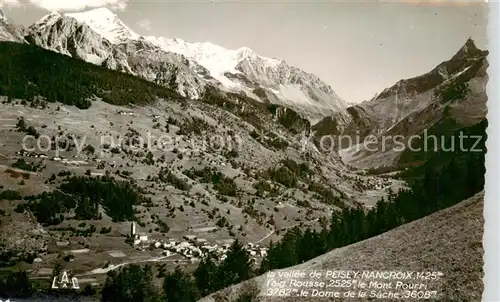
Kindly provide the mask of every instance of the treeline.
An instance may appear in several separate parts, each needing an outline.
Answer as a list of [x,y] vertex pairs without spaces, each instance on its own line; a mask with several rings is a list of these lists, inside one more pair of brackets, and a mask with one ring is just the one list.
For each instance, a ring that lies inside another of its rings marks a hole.
[[[243,94],[233,93],[223,93],[213,88],[208,88],[203,95],[201,99],[204,103],[221,108],[239,117],[255,127],[259,131],[253,131],[249,134],[260,143],[266,147],[281,150],[288,147],[287,141],[281,138],[275,132],[269,132],[264,136],[258,133],[268,132],[262,126],[265,122],[264,116],[268,116],[275,118],[277,122],[294,134],[298,133],[304,130],[309,131],[311,123],[289,108],[282,107],[278,105],[260,102]],[[257,93],[262,89],[256,88],[257,95],[261,97],[264,95]]]
[[74,105],[82,109],[90,107],[91,103],[89,99],[95,96],[102,98],[106,102],[117,105],[142,104],[155,101],[156,97],[179,100],[184,99],[174,91],[128,74],[112,70],[63,55],[32,45],[8,42],[0,42],[0,95],[6,95],[11,99],[16,98],[34,101],[37,96],[42,96],[49,102],[58,101],[68,105]]
[[[285,159],[280,162],[281,165],[275,168],[270,168],[257,174],[257,178],[260,178],[278,183],[288,188],[297,188],[300,181],[308,185],[302,188],[316,193],[316,198],[323,203],[328,204],[335,205],[341,208],[345,206],[341,199],[347,197],[341,192],[336,193],[329,187],[321,184],[312,180],[313,173],[308,164],[304,162],[300,164],[291,159]],[[258,192],[261,197],[265,191],[272,192],[273,188],[271,185],[264,181],[261,180],[254,185]]]
[[311,175],[312,174],[307,163],[301,163],[299,164],[293,160],[289,159],[285,159],[280,162],[280,166],[274,168],[270,168],[262,172],[257,175],[258,178],[261,178],[274,181],[288,188],[295,188],[300,180],[307,182]]
[[255,126],[257,130],[257,131],[253,130],[248,134],[262,145],[267,148],[273,148],[277,150],[282,150],[286,149],[289,145],[288,142],[280,137],[275,133],[271,131],[272,132],[267,132],[264,128],[259,125]]
[[0,191],[0,200],[18,200],[22,199],[22,196],[19,191],[9,189],[5,189],[7,190]]
[[12,167],[27,171],[36,172],[38,168],[36,165],[28,164],[30,163],[25,162],[25,160],[21,158],[22,159],[18,159],[14,164],[13,162]]
[[221,108],[238,116],[255,127],[259,127],[264,123],[263,116],[271,113],[266,106],[266,105],[253,99],[237,93],[225,93],[213,88],[207,88],[200,100],[204,102],[204,103]]
[[169,170],[166,168],[162,168],[159,173],[158,178],[160,180],[171,184],[176,188],[183,191],[191,190],[191,186],[187,181],[176,176]]
[[23,298],[31,296],[34,292],[34,288],[32,284],[26,271],[15,271],[13,272],[0,272],[0,298],[16,298],[18,297]]
[[237,186],[233,179],[226,176],[221,172],[214,168],[205,167],[202,169],[196,169],[192,168],[188,170],[187,169],[183,171],[183,174],[194,180],[198,179],[201,183],[212,183],[216,191],[223,195],[230,196],[237,196]]
[[118,181],[113,178],[108,176],[94,177],[73,176],[65,179],[58,189],[52,192],[44,192],[38,195],[24,197],[29,203],[19,205],[16,211],[21,212],[27,207],[42,225],[56,225],[60,223],[64,220],[64,214],[74,209],[75,215],[74,219],[81,220],[100,219],[99,206],[103,207],[107,215],[115,221],[135,220],[135,211],[134,206],[145,202],[150,202],[150,199],[142,195],[135,186],[128,182]]
[[464,148],[451,151],[439,151],[430,156],[422,166],[411,168],[399,175],[409,182],[411,189],[402,190],[397,194],[390,192],[388,198],[379,200],[374,208],[367,211],[361,207],[355,208],[345,208],[341,211],[333,213],[329,227],[320,231],[302,230],[295,228],[286,233],[278,243],[271,243],[268,253],[258,272],[263,273],[269,270],[289,267],[303,262],[325,253],[330,250],[358,242],[383,233],[401,225],[423,217],[458,203],[483,190],[485,168],[484,161],[486,149],[485,147],[487,120],[476,125],[453,133],[457,138],[460,134],[482,138],[473,150],[482,150],[475,152],[470,149],[476,143],[476,139],[464,142]]
[[16,125],[17,131],[26,133],[27,135],[31,135],[35,137],[36,138],[38,138],[40,135],[37,131],[33,126],[28,126],[24,118],[25,117],[20,117],[17,122]]

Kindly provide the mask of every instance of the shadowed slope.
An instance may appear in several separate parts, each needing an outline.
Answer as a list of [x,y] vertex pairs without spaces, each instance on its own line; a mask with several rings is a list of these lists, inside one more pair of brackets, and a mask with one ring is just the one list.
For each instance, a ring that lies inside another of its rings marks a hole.
[[[483,259],[482,237],[483,231],[483,202],[484,192],[480,192],[472,197],[454,206],[375,237],[343,248],[337,249],[299,265],[289,268],[296,270],[364,270],[435,271],[439,271],[443,274],[440,292],[440,301],[480,301],[483,288]],[[266,275],[262,275],[251,280],[225,289],[199,301],[235,301],[247,286],[252,283],[261,286],[266,282]],[[292,298],[284,299],[276,297],[260,297],[257,301],[315,301],[315,298]],[[280,281],[279,277],[274,279]]]

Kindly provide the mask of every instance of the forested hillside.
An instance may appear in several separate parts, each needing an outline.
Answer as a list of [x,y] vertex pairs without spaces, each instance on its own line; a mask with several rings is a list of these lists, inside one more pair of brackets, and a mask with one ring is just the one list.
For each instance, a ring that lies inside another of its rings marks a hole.
[[66,214],[71,210],[75,210],[75,219],[79,220],[92,219],[100,219],[99,205],[102,205],[107,215],[115,221],[135,220],[135,211],[134,206],[145,202],[151,201],[136,190],[138,189],[128,182],[118,181],[111,177],[106,176],[98,177],[77,177],[73,176],[65,179],[58,189],[49,193],[47,192],[34,196],[28,196],[23,199],[29,202],[19,205],[16,211],[21,212],[26,208],[30,209],[41,225],[56,225],[64,220],[64,214]]
[[98,97],[109,103],[118,105],[135,104],[143,104],[154,101],[158,97],[168,99],[183,99],[180,95],[166,88],[128,74],[111,70],[47,50],[37,46],[10,42],[0,42],[0,95],[5,95],[11,98],[25,99],[31,101],[37,96],[42,96],[49,102],[57,101],[83,109],[91,106],[90,97]]
[[483,190],[485,169],[484,161],[486,151],[485,147],[487,120],[478,124],[455,132],[445,138],[448,143],[453,139],[457,140],[461,135],[466,137],[461,148],[456,143],[456,148],[452,151],[440,151],[427,154],[426,162],[421,166],[411,168],[398,175],[410,184],[410,189],[390,194],[389,198],[379,200],[375,207],[367,211],[361,208],[347,208],[333,214],[329,227],[319,232],[308,230],[303,231],[298,228],[294,228],[286,234],[280,242],[271,245],[267,257],[263,262],[259,273],[263,273],[269,270],[288,267],[307,261],[332,249],[338,248],[378,235],[401,225],[423,217],[435,212],[453,205]]

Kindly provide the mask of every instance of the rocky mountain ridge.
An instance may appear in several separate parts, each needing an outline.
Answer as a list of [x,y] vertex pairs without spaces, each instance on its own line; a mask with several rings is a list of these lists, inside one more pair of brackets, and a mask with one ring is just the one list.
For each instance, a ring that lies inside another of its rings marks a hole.
[[[262,57],[246,47],[235,50],[229,50],[211,43],[190,43],[182,40],[159,37],[143,36],[135,32],[122,22],[116,14],[106,8],[99,8],[83,12],[73,13],[52,12],[31,25],[25,32],[26,40],[41,47],[93,63],[132,74],[176,90],[184,96],[196,99],[201,98],[209,85],[233,93],[242,93],[262,102],[278,104],[289,107],[315,123],[323,117],[345,109],[347,105],[329,86],[316,76],[289,65],[284,60]],[[11,37],[5,40],[13,41]]]
[[0,41],[9,41],[23,43],[25,42],[23,38],[22,29],[13,25],[1,9],[0,10]]
[[[355,141],[362,142],[371,135],[375,136],[379,142],[385,137],[393,137],[397,134],[407,138],[413,135],[420,135],[425,130],[450,119],[455,121],[462,127],[469,126],[485,118],[486,114],[486,86],[488,79],[486,71],[488,64],[487,58],[488,52],[477,48],[470,37],[450,60],[443,62],[427,73],[413,78],[401,80],[391,87],[386,89],[369,101],[347,108],[347,114],[339,114],[324,119],[312,127],[317,135],[342,135],[349,136]],[[398,152],[394,153],[392,146],[385,146],[385,152],[372,152],[359,145],[349,145],[339,145],[345,162],[361,167],[391,166],[397,164]],[[366,159],[375,154],[379,156],[375,158]],[[464,93],[459,93],[461,88]]]

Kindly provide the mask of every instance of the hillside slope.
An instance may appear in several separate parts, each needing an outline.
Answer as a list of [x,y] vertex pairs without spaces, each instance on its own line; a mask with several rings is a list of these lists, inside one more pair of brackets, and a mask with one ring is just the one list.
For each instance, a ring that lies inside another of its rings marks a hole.
[[[289,269],[300,270],[372,270],[427,271],[438,271],[443,272],[440,294],[440,301],[480,301],[483,287],[482,279],[483,275],[482,247],[484,191],[456,205],[378,236],[331,252]],[[262,275],[249,281],[236,285],[204,298],[199,301],[235,301],[245,288],[250,288],[252,283],[262,287],[266,280],[266,275]],[[314,298],[297,298],[281,299],[277,297],[259,297],[257,301],[315,301]]]

